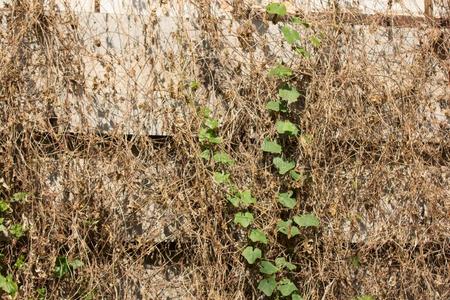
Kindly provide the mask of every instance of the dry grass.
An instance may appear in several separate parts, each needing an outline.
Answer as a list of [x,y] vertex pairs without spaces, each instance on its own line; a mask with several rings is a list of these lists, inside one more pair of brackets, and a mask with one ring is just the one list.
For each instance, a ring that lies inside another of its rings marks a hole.
[[[36,299],[38,288],[46,286],[49,299],[81,299],[90,293],[97,299],[163,299],[163,294],[178,298],[207,299],[256,299],[261,294],[255,290],[259,272],[244,263],[239,254],[247,239],[231,222],[233,211],[224,199],[225,193],[212,182],[211,167],[199,158],[200,147],[196,136],[201,120],[196,116],[194,103],[204,104],[216,97],[215,111],[222,121],[223,147],[237,162],[230,172],[238,186],[251,188],[258,201],[255,209],[256,223],[270,234],[270,245],[263,249],[269,259],[284,254],[300,267],[292,276],[307,299],[350,299],[358,295],[370,294],[379,299],[448,299],[450,295],[450,239],[449,86],[447,73],[449,66],[449,30],[425,25],[418,29],[369,26],[378,39],[377,44],[357,27],[327,19],[311,19],[312,28],[304,34],[323,33],[322,47],[314,52],[310,60],[289,56],[288,62],[298,75],[296,84],[304,96],[291,117],[299,123],[302,131],[313,136],[312,144],[303,144],[300,139],[282,141],[309,179],[297,189],[299,204],[295,212],[312,211],[323,221],[320,230],[307,230],[298,238],[287,240],[275,233],[275,222],[286,214],[276,205],[275,194],[285,184],[271,169],[270,158],[259,149],[263,136],[274,136],[273,118],[263,107],[276,92],[277,82],[266,77],[267,70],[276,59],[275,55],[264,57],[253,56],[251,51],[267,43],[256,31],[250,19],[259,19],[265,27],[270,23],[262,14],[239,1],[234,3],[233,17],[244,25],[237,31],[248,63],[241,64],[223,52],[225,35],[218,28],[219,19],[206,8],[201,8],[198,20],[204,46],[187,48],[186,60],[195,66],[186,70],[185,79],[198,78],[202,87],[195,93],[184,87],[170,91],[186,115],[170,126],[170,136],[160,138],[142,135],[124,135],[119,129],[100,134],[87,127],[74,132],[60,100],[62,90],[75,94],[82,90],[85,101],[97,93],[87,88],[82,56],[92,55],[77,34],[77,18],[69,13],[46,12],[38,1],[17,1],[3,12],[8,27],[0,30],[0,176],[6,184],[0,195],[5,198],[18,191],[30,192],[28,202],[16,206],[12,218],[29,226],[26,237],[16,242],[6,238],[0,242],[3,274],[12,272],[20,285],[19,299]],[[61,255],[83,260],[85,267],[61,281],[52,276],[56,257]],[[26,266],[16,271],[12,266],[20,253],[26,256]],[[445,119],[439,122],[428,116],[440,104]],[[407,34],[416,35],[421,46],[405,47]],[[382,52],[393,44],[399,44],[395,52]],[[358,256],[359,268],[350,262]],[[208,7],[205,1],[197,1],[200,7]]]

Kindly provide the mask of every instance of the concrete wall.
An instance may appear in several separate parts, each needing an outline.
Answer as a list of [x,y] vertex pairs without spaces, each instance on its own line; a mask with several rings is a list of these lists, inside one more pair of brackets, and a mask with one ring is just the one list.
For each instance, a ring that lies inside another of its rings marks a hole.
[[[158,1],[88,0],[55,1],[58,10],[74,13],[79,22],[78,34],[85,49],[82,54],[85,78],[82,97],[68,90],[60,89],[61,104],[54,106],[58,116],[70,124],[70,131],[94,130],[104,132],[115,131],[133,134],[167,135],[189,112],[185,101],[181,99],[186,86],[202,72],[198,62],[209,55],[204,48],[205,32],[199,27],[201,15],[197,5],[190,1],[166,1],[164,5]],[[253,24],[237,18],[235,9],[224,1],[210,1],[210,12],[222,34],[219,38],[223,44],[223,53],[217,54],[224,58],[228,55],[233,56],[230,67],[241,65],[244,71],[264,65],[269,60],[287,61],[291,60],[279,32],[279,25],[253,20]],[[353,31],[355,53],[351,57],[358,61],[358,52],[362,54],[369,53],[370,68],[378,70],[381,78],[407,77],[415,58],[411,54],[420,46],[424,32],[415,28],[395,29],[382,27],[356,26]],[[388,7],[387,1],[347,0],[340,2],[341,9],[366,13],[424,15],[424,0],[394,1],[392,7]],[[437,101],[449,93],[444,67],[435,69],[430,78],[430,97],[436,97]],[[330,8],[326,0],[287,2],[289,10],[324,11]],[[220,96],[213,90],[201,87],[195,96],[201,102],[208,102],[220,109]],[[253,49],[244,49],[239,40],[239,33],[249,24],[253,27],[252,38],[257,41]],[[435,105],[435,111],[426,112],[427,116],[442,122],[448,121],[439,105]],[[261,12],[268,1],[242,1],[251,6],[253,10]],[[390,85],[391,81],[381,80],[379,84]],[[394,55],[403,59],[394,61],[390,57]],[[309,33],[304,28],[301,35]]]

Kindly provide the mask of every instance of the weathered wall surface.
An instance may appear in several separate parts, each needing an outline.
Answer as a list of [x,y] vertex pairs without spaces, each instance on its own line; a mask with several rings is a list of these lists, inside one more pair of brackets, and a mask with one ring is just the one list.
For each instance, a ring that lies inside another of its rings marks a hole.
[[[74,90],[63,87],[59,90],[61,102],[54,105],[55,112],[64,124],[70,124],[70,131],[91,130],[106,132],[114,131],[155,135],[171,134],[171,127],[182,124],[184,116],[190,112],[189,104],[182,94],[191,81],[208,76],[209,70],[203,68],[202,64],[210,55],[207,44],[216,37],[222,44],[223,53],[217,53],[218,59],[225,63],[230,80],[234,70],[239,69],[244,76],[251,69],[264,68],[268,61],[291,61],[279,31],[280,26],[264,20],[261,14],[267,1],[246,2],[234,7],[225,1],[212,1],[209,5],[210,14],[207,18],[213,18],[217,37],[210,36],[201,25],[206,23],[198,4],[187,1],[170,1],[160,5],[158,1],[56,1],[57,10],[73,13],[78,24],[77,31],[82,47],[82,77]],[[417,58],[414,54],[420,48],[426,33],[418,28],[406,28],[400,29],[383,27],[357,26],[349,29],[346,45],[352,51],[341,53],[349,63],[359,63],[363,54],[368,64],[362,65],[360,69],[379,73],[379,81],[373,84],[381,89],[396,89],[395,78],[409,78]],[[390,8],[386,1],[355,1],[345,1],[341,3],[342,10],[359,11],[366,13],[424,15],[424,1],[411,0],[407,1],[395,1]],[[436,123],[449,122],[438,103],[448,95],[447,72],[448,65],[436,64],[430,72],[428,87],[430,96],[437,100],[435,105],[423,113],[430,118],[425,127],[436,128]],[[291,11],[330,11],[327,1],[294,1],[288,6]],[[225,101],[213,86],[202,86],[195,96],[196,101],[213,103],[218,107]],[[251,19],[243,19],[238,13],[249,6],[254,11]],[[245,45],[244,34],[252,40],[252,44]]]
[[[209,105],[220,119],[239,119],[244,108],[253,118],[254,106],[237,106],[233,101],[244,94],[238,88],[250,86],[255,77],[263,78],[272,65],[279,62],[304,68],[305,73],[313,73],[310,66],[319,64],[324,54],[307,45],[313,63],[294,55],[280,34],[281,23],[270,22],[263,10],[268,1],[134,1],[80,0],[76,1],[46,1],[46,11],[64,15],[61,37],[67,29],[79,56],[68,56],[48,70],[42,67],[47,61],[38,55],[30,59],[27,89],[56,95],[54,102],[30,101],[25,97],[16,97],[21,109],[21,121],[38,132],[47,132],[68,156],[56,154],[34,161],[32,169],[45,175],[40,190],[43,197],[53,201],[54,210],[63,209],[66,202],[72,203],[87,195],[93,199],[111,199],[94,205],[100,213],[111,209],[111,219],[116,220],[117,228],[110,228],[115,232],[123,231],[129,242],[151,241],[152,246],[174,239],[179,232],[179,215],[175,216],[170,207],[187,198],[204,196],[195,192],[164,194],[173,186],[180,184],[192,174],[180,174],[182,168],[170,154],[153,148],[146,156],[122,145],[109,154],[87,151],[91,146],[67,146],[68,142],[60,137],[66,134],[138,137],[145,136],[174,136],[187,127],[197,104]],[[413,26],[380,26],[361,22],[340,24],[340,30],[335,30],[333,15],[337,8],[322,0],[298,1],[287,2],[289,12],[304,12],[314,28],[297,27],[305,41],[311,34],[322,33],[324,46],[336,61],[336,81],[329,85],[335,89],[329,106],[356,119],[363,114],[367,117],[362,127],[351,127],[352,119],[330,118],[326,103],[321,111],[324,122],[334,124],[333,139],[350,148],[355,147],[370,133],[376,132],[377,142],[409,139],[429,145],[431,155],[448,151],[450,116],[449,58],[437,50],[430,55],[424,53],[442,42],[441,36],[448,37],[449,29],[430,26],[424,19]],[[444,215],[450,211],[450,172],[447,153],[447,161],[434,163],[433,157],[423,164],[407,163],[396,157],[385,167],[359,160],[336,163],[322,183],[330,187],[327,202],[319,207],[330,214],[323,233],[325,240],[339,239],[350,243],[372,245],[387,239],[414,244],[425,236],[428,229],[444,232],[450,226]],[[177,277],[170,283],[161,268],[132,265],[137,269],[147,269],[144,276],[124,276],[138,291],[127,291],[129,286],[124,282],[117,295],[131,299],[138,294],[149,299],[161,299],[161,292],[176,287],[172,294],[187,295],[190,285]],[[339,10],[351,13],[378,14],[385,17],[399,14],[420,17],[426,13],[424,1],[414,0],[394,1],[339,1]],[[434,17],[448,17],[448,3],[435,1]],[[65,53],[64,38],[46,41]],[[410,101],[420,94],[416,110],[402,112],[405,107],[412,107]],[[418,114],[424,118],[410,124],[405,119]],[[349,210],[344,213],[333,209],[345,203]],[[355,81],[339,85],[339,79],[347,76]],[[358,78],[370,74],[371,82],[359,82]],[[340,191],[339,186],[353,186],[353,190]],[[200,85],[195,91],[189,88],[193,81]],[[2,25],[7,28],[8,20],[4,17]],[[57,86],[55,78],[65,78]],[[169,203],[162,203],[161,199],[174,199]],[[249,118],[248,131],[254,129]],[[1,1],[4,11],[8,1]],[[384,148],[378,159],[383,159]],[[421,152],[416,157],[428,155]],[[33,47],[33,40],[27,46]]]

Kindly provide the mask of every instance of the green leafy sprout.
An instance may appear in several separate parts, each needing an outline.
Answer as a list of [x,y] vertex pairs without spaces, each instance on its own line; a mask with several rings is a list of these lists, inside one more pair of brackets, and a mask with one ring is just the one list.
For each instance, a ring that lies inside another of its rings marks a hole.
[[281,16],[285,16],[287,12],[286,6],[284,4],[280,3],[269,3],[266,7],[266,11],[267,13],[276,15]]
[[66,256],[59,256],[56,261],[54,272],[55,277],[60,279],[64,277],[69,274],[73,273],[73,271],[84,266],[84,264],[81,260],[77,259],[73,260],[69,260]]

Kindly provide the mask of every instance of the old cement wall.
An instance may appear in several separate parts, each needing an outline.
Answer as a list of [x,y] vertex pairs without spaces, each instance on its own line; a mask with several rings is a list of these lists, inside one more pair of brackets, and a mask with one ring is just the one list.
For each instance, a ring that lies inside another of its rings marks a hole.
[[[193,96],[195,102],[213,106],[218,116],[233,114],[233,107],[229,107],[217,84],[225,85],[224,90],[233,85],[235,76],[245,77],[254,69],[266,70],[271,62],[295,62],[279,32],[280,25],[269,22],[263,17],[264,5],[269,1],[246,1],[233,6],[224,1],[211,1],[208,10],[190,1],[123,1],[55,1],[57,9],[75,23],[81,59],[75,62],[79,72],[72,77],[73,85],[60,86],[55,92],[59,99],[49,107],[46,103],[30,103],[22,98],[25,121],[39,125],[52,114],[58,121],[57,132],[85,133],[94,132],[134,135],[170,136],[174,128],[184,125],[186,117],[194,108],[184,91],[193,80],[203,82]],[[174,171],[172,165],[157,170],[147,161],[148,168],[127,168],[127,173],[116,177],[117,167],[122,163],[113,159],[99,158],[96,164],[86,164],[82,157],[65,161],[52,158],[40,163],[43,173],[49,174],[43,195],[56,201],[70,201],[77,196],[78,175],[83,174],[93,186],[86,190],[101,191],[113,199],[118,211],[132,222],[138,219],[142,221],[130,226],[130,236],[154,239],[156,243],[167,238],[164,228],[171,224],[174,217],[170,211],[159,207],[149,186],[169,184]],[[366,166],[358,171],[362,186],[370,187],[370,178],[377,174],[386,181],[386,190],[378,191],[380,202],[375,204],[375,209],[369,210],[362,206],[351,212],[355,218],[339,228],[328,227],[330,237],[340,231],[352,242],[376,243],[379,235],[409,236],[412,243],[415,239],[414,222],[425,222],[430,209],[446,211],[448,207],[427,207],[428,199],[419,199],[414,203],[403,203],[401,190],[413,188],[395,180],[403,176],[417,177],[421,187],[440,191],[438,197],[450,199],[450,190],[440,190],[438,182],[444,182],[443,186],[450,186],[450,171],[448,166],[419,168],[413,168],[394,165],[382,170],[373,170]],[[360,25],[347,26],[346,38],[338,52],[346,63],[359,67],[360,71],[379,74],[378,81],[371,82],[373,102],[383,96],[415,85],[414,78],[418,50],[433,31],[425,31],[419,27],[389,27]],[[423,123],[415,125],[415,134],[423,137],[424,142],[436,142],[434,136],[450,128],[449,103],[448,65],[429,56],[432,61],[426,85],[430,104],[423,108]],[[422,16],[425,12],[424,1],[397,1],[389,8],[386,1],[341,1],[341,10],[371,14],[399,14]],[[291,11],[322,12],[331,10],[326,1],[294,1],[288,6]],[[36,72],[30,79],[35,89],[50,85],[57,74],[48,77]],[[381,136],[388,136],[397,130],[388,122],[381,127]],[[355,176],[344,171],[336,176],[336,180],[349,181]],[[221,52],[213,52],[210,43],[220,43]],[[304,37],[312,33],[304,28],[298,28]],[[417,211],[417,218],[411,219],[407,211]],[[436,16],[444,15],[445,10],[435,9]],[[36,114],[35,106],[42,107],[41,111]],[[448,224],[437,224],[445,230]],[[209,67],[215,64],[220,72]],[[150,177],[151,184],[143,182]],[[424,189],[417,194],[427,194]]]

